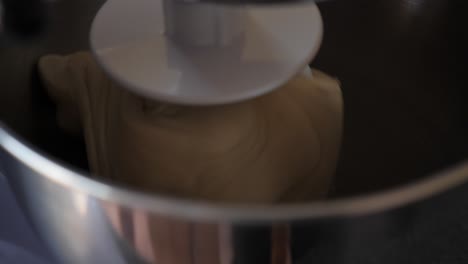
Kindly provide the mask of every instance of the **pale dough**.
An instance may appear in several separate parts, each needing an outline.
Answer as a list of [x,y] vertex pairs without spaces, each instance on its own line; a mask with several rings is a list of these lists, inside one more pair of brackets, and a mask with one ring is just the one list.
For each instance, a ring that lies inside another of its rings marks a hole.
[[88,52],[80,52],[66,56],[49,55],[40,59],[39,68],[43,83],[49,94],[58,106],[58,121],[63,128],[73,133],[84,131],[90,165],[93,173],[140,189],[166,195],[225,202],[256,203],[268,203],[302,201],[324,197],[328,191],[333,176],[338,155],[342,128],[342,97],[338,81],[314,69],[312,78],[299,75],[280,88],[268,94],[252,100],[234,104],[204,107],[182,106],[149,101],[120,88],[105,75]]

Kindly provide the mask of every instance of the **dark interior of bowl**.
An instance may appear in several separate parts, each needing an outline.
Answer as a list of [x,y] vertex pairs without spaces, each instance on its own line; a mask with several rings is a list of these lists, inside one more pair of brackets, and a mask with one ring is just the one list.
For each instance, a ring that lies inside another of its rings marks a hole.
[[[345,105],[344,138],[337,172],[334,196],[346,196],[383,190],[412,182],[454,165],[468,157],[468,107],[465,101],[468,96],[464,80],[464,69],[468,68],[467,53],[468,48],[466,18],[468,4],[460,0],[330,0],[319,4],[325,24],[325,33],[322,48],[312,66],[338,77],[342,83]],[[66,136],[55,123],[54,107],[42,91],[34,70],[36,61],[42,54],[51,53],[63,54],[88,48],[88,31],[93,17],[103,1],[99,0],[53,1],[49,7],[49,24],[46,32],[41,38],[23,42],[0,35],[0,120],[41,150],[76,167],[88,169],[83,141]]]

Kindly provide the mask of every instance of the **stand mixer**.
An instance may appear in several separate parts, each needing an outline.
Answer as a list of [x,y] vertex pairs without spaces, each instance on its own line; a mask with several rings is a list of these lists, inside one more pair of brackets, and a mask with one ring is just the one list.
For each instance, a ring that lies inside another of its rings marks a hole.
[[[145,263],[134,248],[147,249],[148,243],[136,243],[131,228],[148,226],[148,220],[166,223],[171,227],[159,232],[185,232],[191,235],[189,240],[169,239],[171,245],[192,245],[188,255],[196,257],[203,253],[214,257],[205,261],[198,259],[184,263],[245,264],[282,263],[329,263],[336,264],[399,263],[406,264],[436,262],[454,264],[464,263],[466,252],[466,195],[468,176],[466,135],[467,131],[464,81],[466,40],[464,21],[468,10],[462,1],[424,0],[378,0],[328,1],[321,7],[328,33],[319,57],[315,61],[317,67],[339,76],[346,88],[345,95],[347,105],[343,159],[340,165],[336,199],[286,206],[234,207],[167,199],[130,190],[92,179],[89,173],[76,169],[78,156],[70,141],[62,140],[56,127],[52,107],[47,108],[40,95],[34,94],[38,87],[28,79],[38,57],[46,53],[65,53],[88,48],[89,26],[100,3],[93,0],[67,1],[49,1],[57,4],[53,18],[55,27],[45,41],[15,42],[2,33],[0,66],[5,74],[0,79],[0,107],[1,111],[0,138],[0,170],[6,177],[29,219],[43,240],[64,263],[117,263]],[[146,86],[132,82],[132,71],[114,57],[99,58],[110,49],[93,46],[95,57],[112,77],[128,84],[126,88],[136,93],[167,102],[201,105],[223,104],[249,99],[273,89],[268,71],[261,79],[264,90],[242,95],[213,91],[213,98],[203,90],[177,97],[175,90],[145,93]],[[32,0],[3,0],[4,30],[19,34],[25,40],[38,30],[44,14],[42,7],[25,9]],[[173,42],[172,50],[184,54],[194,49],[201,51],[206,43],[184,43],[185,33],[177,41],[171,28],[154,35],[171,35],[161,43]],[[168,67],[167,84],[173,83],[186,69],[186,61],[204,62],[190,56],[176,57]],[[212,229],[221,230],[219,237],[232,243],[218,243],[213,247],[205,240]],[[121,234],[113,230],[108,217],[120,211]],[[288,61],[290,76],[299,72],[305,63]],[[148,39],[122,34],[135,43],[152,46]],[[233,30],[223,39],[233,40],[239,31]],[[303,52],[303,60],[312,58],[313,51]],[[147,62],[160,67],[164,58]],[[274,262],[273,256],[283,256],[283,262]],[[285,73],[277,82],[284,82],[288,77]],[[205,76],[200,83],[216,76]],[[305,9],[309,3],[297,3]],[[156,25],[144,29],[154,30]],[[287,43],[285,38],[277,43]],[[135,221],[128,219],[135,214]],[[221,63],[215,65],[230,67]]]

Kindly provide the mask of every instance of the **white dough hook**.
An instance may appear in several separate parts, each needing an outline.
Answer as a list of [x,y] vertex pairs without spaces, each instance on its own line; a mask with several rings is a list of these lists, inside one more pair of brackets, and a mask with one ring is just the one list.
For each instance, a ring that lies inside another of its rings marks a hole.
[[128,89],[138,94],[157,100],[180,104],[201,105],[226,104],[249,99],[265,94],[279,87],[304,68],[313,58],[320,47],[323,27],[320,13],[314,2],[295,5],[224,6],[201,3],[190,3],[173,0],[108,0],[96,16],[91,29],[91,48],[98,62],[108,74]]

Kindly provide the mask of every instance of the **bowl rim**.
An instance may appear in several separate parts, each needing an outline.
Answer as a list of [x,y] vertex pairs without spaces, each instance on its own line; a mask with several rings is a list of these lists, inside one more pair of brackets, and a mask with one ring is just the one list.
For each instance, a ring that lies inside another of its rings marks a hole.
[[[23,165],[38,175],[32,175],[28,177],[41,177],[46,180],[52,181],[73,192],[84,194],[88,197],[118,204],[122,206],[142,209],[149,212],[199,221],[223,221],[233,223],[254,222],[291,221],[306,219],[321,219],[335,217],[353,217],[386,211],[409,204],[418,202],[459,186],[468,181],[468,160],[434,174],[424,179],[406,185],[375,193],[359,195],[351,197],[294,204],[262,205],[241,205],[224,203],[212,203],[204,201],[197,201],[147,193],[123,187],[111,182],[86,176],[86,174],[42,152],[8,128],[0,122],[0,148]],[[7,179],[11,179],[15,177],[4,172]]]

